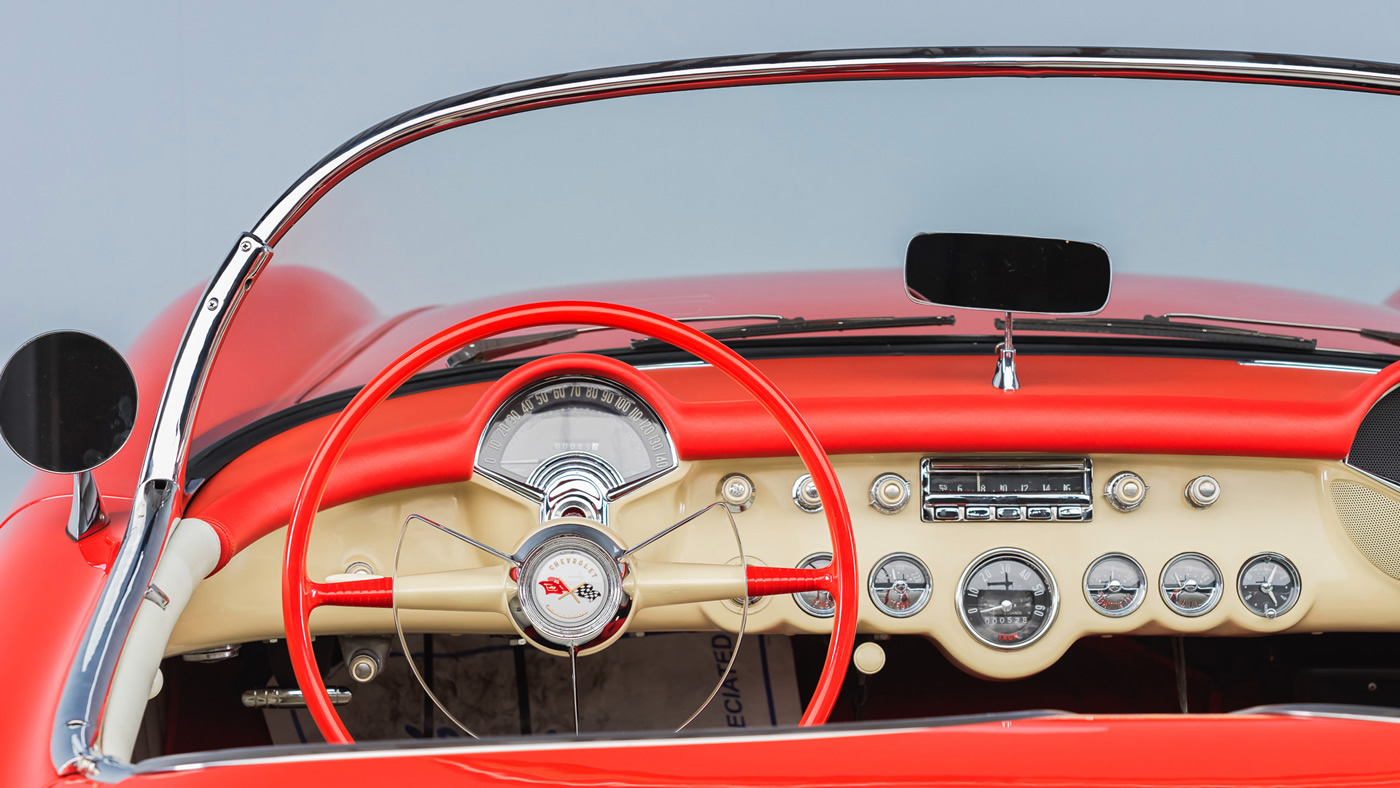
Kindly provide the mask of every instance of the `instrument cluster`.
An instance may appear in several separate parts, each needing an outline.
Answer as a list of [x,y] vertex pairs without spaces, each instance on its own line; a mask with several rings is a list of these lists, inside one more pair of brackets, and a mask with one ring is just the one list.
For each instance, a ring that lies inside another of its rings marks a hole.
[[[1077,568],[1083,603],[1103,617],[1118,619],[1134,616],[1155,589],[1168,610],[1185,619],[1201,618],[1216,608],[1232,585],[1241,603],[1251,614],[1270,621],[1291,611],[1299,600],[1302,578],[1295,564],[1279,552],[1257,552],[1230,577],[1207,553],[1182,551],[1151,571],[1127,552],[1106,552]],[[989,538],[1001,522],[1049,521],[1048,527],[1093,528],[1093,466],[1088,458],[1038,461],[950,461],[925,458],[920,465],[920,521],[933,525],[985,521]],[[1050,631],[1065,602],[1051,566],[1029,550],[1008,546],[988,550],[969,561],[949,595],[967,635],[992,649],[1011,650],[1028,647]],[[935,577],[915,552],[895,552],[877,560],[867,575],[867,591],[874,608],[887,617],[904,618],[916,615],[934,600]],[[1116,513],[1131,513],[1140,506],[1151,488],[1141,476],[1127,471],[1116,473],[1103,484],[1103,497]],[[899,474],[883,473],[871,484],[870,503],[875,510],[887,515],[902,509]],[[1221,484],[1211,476],[1196,476],[1182,490],[1186,511],[1207,509],[1220,498]],[[798,606],[810,616],[829,617],[835,608],[829,593],[815,592],[795,596]],[[793,503],[804,512],[820,512],[820,501],[799,480],[793,491]],[[820,567],[830,563],[830,553],[816,553],[801,561],[800,567]]]

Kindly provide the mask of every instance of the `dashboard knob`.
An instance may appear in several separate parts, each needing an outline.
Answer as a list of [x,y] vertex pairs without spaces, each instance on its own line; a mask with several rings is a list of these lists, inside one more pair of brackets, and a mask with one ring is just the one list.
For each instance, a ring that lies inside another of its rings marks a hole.
[[1113,507],[1119,511],[1126,512],[1133,511],[1141,505],[1149,489],[1143,479],[1134,472],[1120,472],[1109,479],[1105,486],[1104,496]]
[[1220,495],[1220,486],[1217,480],[1208,475],[1202,475],[1189,482],[1185,489],[1185,497],[1192,506],[1198,509],[1208,508],[1218,500]]
[[817,487],[809,474],[804,474],[796,480],[792,492],[793,502],[802,510],[809,513],[816,513],[822,511],[823,505]]
[[872,507],[885,514],[893,514],[902,510],[909,500],[911,495],[909,482],[897,473],[886,473],[879,476],[873,481],[870,492]]
[[726,476],[721,480],[718,489],[721,498],[732,512],[743,512],[752,505],[755,493],[755,488],[753,483],[746,475],[735,473]]
[[884,667],[886,660],[885,652],[880,645],[872,641],[868,641],[856,647],[853,654],[853,662],[856,668],[863,674],[870,675],[878,672]]

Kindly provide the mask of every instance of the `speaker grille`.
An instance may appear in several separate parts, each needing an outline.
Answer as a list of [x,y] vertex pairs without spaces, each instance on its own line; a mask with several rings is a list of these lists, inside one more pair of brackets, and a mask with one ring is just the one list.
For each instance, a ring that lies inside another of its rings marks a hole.
[[1355,484],[1343,481],[1333,481],[1329,486],[1338,515],[1349,537],[1360,552],[1374,565],[1395,579],[1400,580],[1400,502]]
[[1393,389],[1381,398],[1366,415],[1361,424],[1348,455],[1347,462],[1353,466],[1396,483],[1400,485],[1400,389]]

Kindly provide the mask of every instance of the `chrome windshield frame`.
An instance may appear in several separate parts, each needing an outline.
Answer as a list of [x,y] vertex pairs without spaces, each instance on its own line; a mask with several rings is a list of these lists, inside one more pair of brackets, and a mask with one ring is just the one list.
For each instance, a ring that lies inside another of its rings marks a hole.
[[102,715],[118,659],[165,544],[186,503],[185,476],[190,434],[206,377],[242,297],[272,255],[274,246],[327,191],[369,162],[415,140],[470,123],[543,108],[633,95],[751,85],[854,80],[998,77],[1100,77],[1233,82],[1400,94],[1400,65],[1329,58],[1214,51],[1117,48],[1034,47],[967,47],[959,48],[914,48],[785,53],[665,62],[560,75],[497,86],[445,99],[398,115],[354,137],[316,164],[285,192],[248,233],[241,235],[208,287],[187,326],[162,394],[124,537],[71,666],[52,724],[51,762],[59,774],[79,772],[101,782],[116,782],[133,773],[131,765],[100,753],[96,747]]

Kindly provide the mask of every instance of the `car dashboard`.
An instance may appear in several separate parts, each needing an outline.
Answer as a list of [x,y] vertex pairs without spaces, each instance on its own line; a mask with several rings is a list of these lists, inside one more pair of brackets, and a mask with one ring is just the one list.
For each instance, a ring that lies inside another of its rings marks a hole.
[[[913,635],[932,641],[950,661],[974,676],[1015,680],[1047,670],[1081,639],[1134,635],[1255,636],[1285,633],[1386,632],[1400,628],[1400,558],[1372,525],[1400,515],[1400,488],[1344,461],[1360,420],[1393,385],[1394,372],[1282,368],[1215,359],[1026,357],[1022,392],[992,390],[985,358],[895,356],[767,360],[759,364],[806,414],[830,455],[853,519],[861,588],[858,631],[875,636]],[[638,369],[602,356],[575,354],[530,361],[495,382],[437,388],[390,400],[348,450],[313,532],[308,566],[312,576],[422,572],[485,566],[490,556],[408,520],[415,513],[505,550],[541,521],[565,515],[596,520],[633,545],[687,515],[724,503],[645,549],[649,560],[777,567],[821,566],[831,550],[821,497],[806,482],[806,469],[761,410],[714,370],[701,364]],[[281,636],[279,574],[295,471],[325,427],[320,419],[269,437],[208,480],[189,510],[224,531],[231,546],[220,570],[201,585],[171,637],[167,655]],[[702,630],[796,635],[830,632],[831,599],[821,593],[643,609],[631,624],[632,633]],[[510,634],[510,623],[499,614],[405,611],[401,621],[407,631]],[[333,608],[312,617],[312,633],[383,634],[395,626],[388,610]]]

